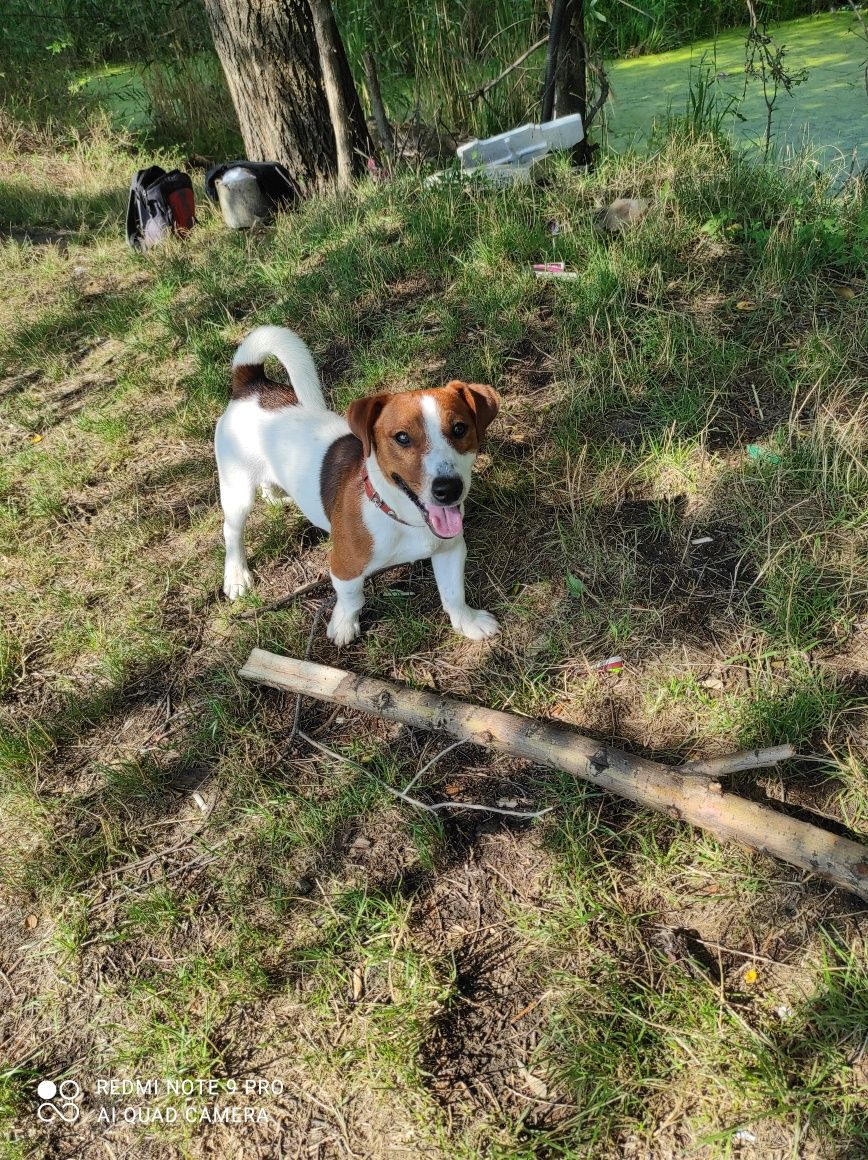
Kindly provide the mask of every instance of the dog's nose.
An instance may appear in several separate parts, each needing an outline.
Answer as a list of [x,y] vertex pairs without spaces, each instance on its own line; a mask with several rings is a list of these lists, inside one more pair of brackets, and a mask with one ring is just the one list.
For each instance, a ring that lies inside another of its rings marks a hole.
[[463,490],[463,483],[460,477],[452,475],[442,475],[434,478],[431,487],[432,498],[439,504],[449,506],[457,503]]

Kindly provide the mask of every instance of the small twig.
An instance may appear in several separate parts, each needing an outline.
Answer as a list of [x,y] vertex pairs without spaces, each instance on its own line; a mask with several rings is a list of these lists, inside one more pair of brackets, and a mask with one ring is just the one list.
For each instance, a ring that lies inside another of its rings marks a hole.
[[507,77],[537,50],[548,42],[548,34],[537,41],[508,66],[495,78],[487,82],[478,89],[468,94],[469,101],[478,100]]
[[602,64],[598,66],[588,55],[587,60],[587,67],[597,75],[599,90],[594,101],[587,110],[583,126],[586,136],[588,130],[607,101],[610,93],[610,86],[608,76]]
[[778,746],[749,750],[708,759],[692,761],[678,767],[680,772],[713,777],[719,777],[742,770],[771,767],[794,756],[796,752],[795,747],[789,744],[784,744]]
[[[228,837],[213,845],[210,850],[203,851],[187,861],[176,865],[166,870],[160,879],[141,882],[126,888],[125,898],[139,894],[152,886],[157,886],[178,875],[195,868],[200,871],[222,857],[222,853],[212,852],[229,841]],[[90,913],[95,914],[119,900],[111,893],[107,898],[91,905]],[[85,946],[100,940],[98,935],[80,945]]]
[[11,994],[13,1002],[18,1002],[18,996],[12,984],[6,974],[0,969],[0,977],[7,985]]
[[118,867],[108,869],[74,884],[72,890],[75,891],[87,887],[103,878],[116,876],[131,870],[142,869],[156,861],[167,856],[179,852],[201,831],[201,825],[180,842],[137,860],[122,865]]
[[[859,7],[854,0],[847,0],[849,7],[860,25],[861,31],[858,35],[868,44],[868,27]],[[866,94],[868,94],[868,60],[864,65],[864,79]]]
[[424,775],[443,757],[450,752],[467,743],[462,739],[451,744],[439,752],[428,762],[421,768],[404,789],[405,793],[412,789]]
[[240,620],[250,619],[262,614],[276,610],[286,606],[302,596],[316,589],[328,581],[328,577],[324,575],[301,586],[284,598],[242,613],[237,614],[233,619]]
[[316,740],[300,730],[297,735],[319,751],[355,769],[376,781],[380,786],[395,797],[425,811],[436,812],[442,809],[461,809],[481,811],[521,819],[537,818],[553,811],[553,806],[540,811],[518,811],[503,809],[479,803],[455,802],[426,803],[410,796],[404,791],[393,788],[359,764]]
[[691,941],[697,942],[704,947],[737,957],[759,962],[774,966],[795,969],[797,964],[780,961],[757,953],[744,951],[733,948],[695,936],[691,936]]

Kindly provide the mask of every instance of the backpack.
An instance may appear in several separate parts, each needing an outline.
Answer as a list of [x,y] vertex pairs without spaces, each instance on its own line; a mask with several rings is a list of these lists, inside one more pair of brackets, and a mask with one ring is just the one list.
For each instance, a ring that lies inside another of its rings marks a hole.
[[237,168],[245,169],[255,176],[259,189],[265,200],[271,207],[289,208],[301,199],[301,191],[282,164],[275,162],[252,162],[245,160],[236,160],[217,165],[208,171],[205,178],[205,193],[212,202],[218,203],[216,183],[227,171]]
[[144,251],[163,241],[172,234],[183,238],[195,224],[195,201],[190,176],[178,170],[167,172],[160,166],[155,165],[138,171],[131,182],[126,223],[127,241],[133,249]]

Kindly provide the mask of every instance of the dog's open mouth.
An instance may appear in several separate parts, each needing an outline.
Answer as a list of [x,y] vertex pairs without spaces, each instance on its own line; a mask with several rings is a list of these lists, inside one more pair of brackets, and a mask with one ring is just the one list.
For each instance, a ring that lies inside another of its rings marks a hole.
[[393,474],[393,479],[421,511],[429,528],[440,538],[448,539],[458,536],[463,530],[463,517],[459,506],[443,506],[432,504],[423,504],[405,481],[398,474]]

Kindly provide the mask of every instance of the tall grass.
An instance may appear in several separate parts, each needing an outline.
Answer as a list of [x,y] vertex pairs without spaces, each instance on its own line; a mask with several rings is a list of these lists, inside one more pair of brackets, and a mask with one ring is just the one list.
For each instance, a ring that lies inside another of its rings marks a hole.
[[[132,64],[141,77],[151,142],[211,155],[233,153],[240,145],[236,120],[212,45],[202,0],[132,0],[19,0],[13,12],[0,16],[0,102],[36,125],[50,120],[76,126],[87,116],[88,89],[71,89],[83,74],[105,63]],[[369,49],[377,60],[389,116],[397,122],[417,118],[453,134],[494,132],[533,116],[538,109],[544,63],[542,47],[483,97],[473,94],[545,34],[549,18],[546,0],[333,0],[352,66],[362,89],[362,54]],[[629,5],[622,0],[588,0],[585,32],[593,52],[609,57],[665,49],[746,20],[743,0],[715,0],[705,5],[689,0],[645,0]],[[760,15],[770,20],[790,18],[818,6],[818,0],[768,0],[757,4]]]
[[243,154],[243,143],[224,75],[216,56],[209,52],[202,52],[170,63],[155,61],[142,71],[142,83],[148,102],[151,126],[150,135],[154,141],[166,146],[178,146],[209,157],[237,156]]

